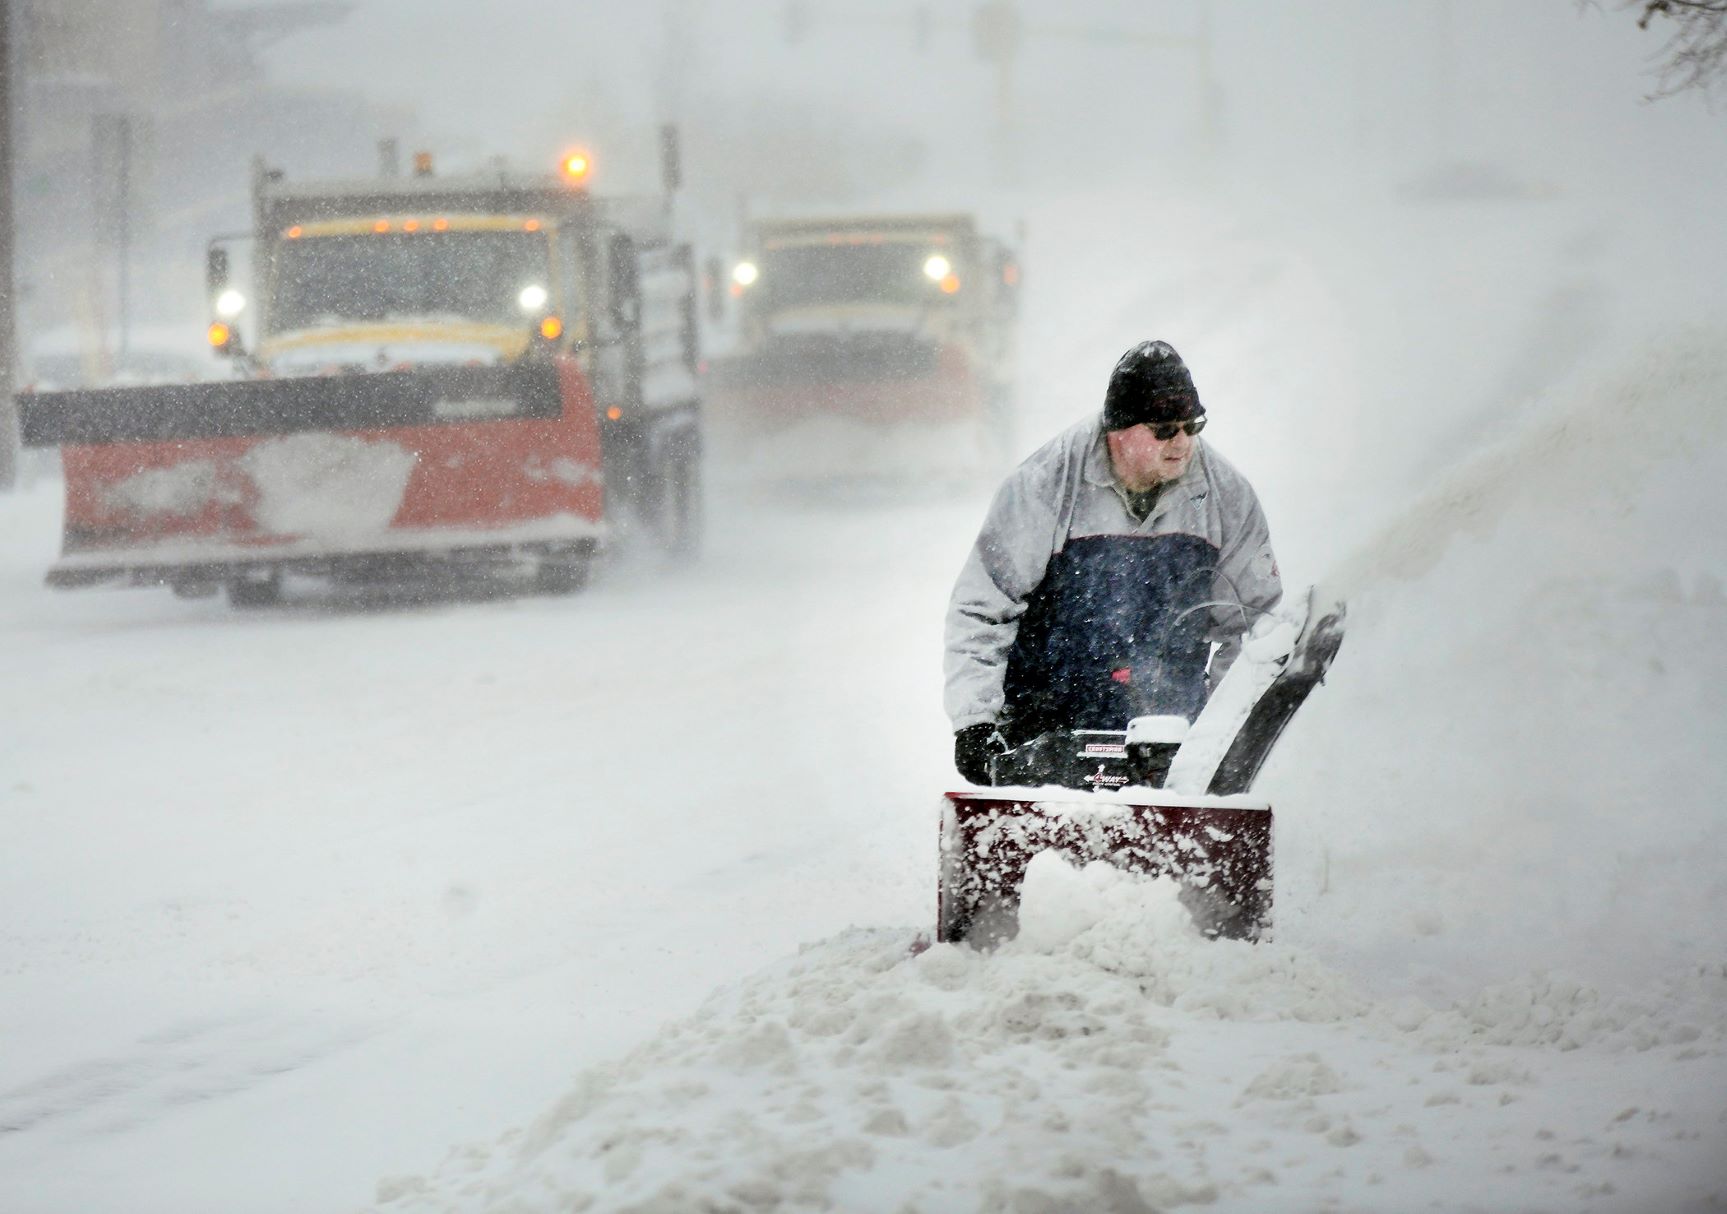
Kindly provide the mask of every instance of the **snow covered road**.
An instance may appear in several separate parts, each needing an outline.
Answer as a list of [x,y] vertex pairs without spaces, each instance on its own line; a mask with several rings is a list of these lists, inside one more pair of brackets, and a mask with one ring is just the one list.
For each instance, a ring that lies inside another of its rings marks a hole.
[[[719,527],[711,557],[697,572],[620,568],[584,597],[359,611],[308,605],[253,616],[151,594],[60,596],[38,589],[42,538],[57,530],[56,484],[7,504],[6,685],[29,693],[9,701],[5,742],[5,1040],[30,1043],[0,1063],[0,1152],[17,1152],[0,1177],[29,1184],[6,1209],[103,1207],[105,1151],[197,1149],[292,1209],[305,1207],[308,1183],[364,1194],[408,1105],[430,1113],[442,1136],[472,1136],[562,1090],[572,1041],[600,1059],[696,1001],[716,984],[856,922],[926,919],[927,771],[941,771],[943,738],[932,661],[937,623],[900,596],[945,574],[952,554],[860,534],[932,522],[930,511],[805,514],[770,548]],[[230,1109],[304,1086],[295,1151],[258,1139]],[[128,1196],[133,1208],[188,1209],[181,1178],[165,1172]],[[829,570],[812,584],[780,581],[804,561]],[[482,1027],[504,1006],[512,1026],[502,1035]]]

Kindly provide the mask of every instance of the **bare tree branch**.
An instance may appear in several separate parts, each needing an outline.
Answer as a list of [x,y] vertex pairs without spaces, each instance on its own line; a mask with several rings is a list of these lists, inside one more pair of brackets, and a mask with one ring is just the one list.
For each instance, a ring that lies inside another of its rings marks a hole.
[[1671,96],[1694,88],[1712,97],[1718,90],[1727,92],[1727,0],[1622,0],[1621,7],[1641,10],[1638,20],[1639,29],[1647,30],[1654,19],[1659,17],[1670,23],[1671,33],[1660,53],[1660,63],[1656,70],[1659,85],[1651,99]]

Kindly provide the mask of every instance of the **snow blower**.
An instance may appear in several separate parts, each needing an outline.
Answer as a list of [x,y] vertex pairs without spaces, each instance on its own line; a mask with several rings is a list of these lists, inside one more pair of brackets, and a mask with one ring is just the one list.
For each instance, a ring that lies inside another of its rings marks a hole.
[[1015,935],[1020,889],[1031,857],[1052,848],[1077,865],[1100,859],[1124,870],[1179,880],[1183,901],[1206,936],[1258,940],[1271,928],[1273,815],[1270,805],[1247,794],[1273,746],[1315,685],[1322,681],[1342,642],[1345,606],[1311,591],[1299,604],[1264,616],[1245,639],[1241,654],[1191,724],[1181,716],[1147,716],[1128,721],[1122,730],[1059,730],[1047,732],[991,761],[991,787],[946,793],[942,809],[936,940],[992,945]]

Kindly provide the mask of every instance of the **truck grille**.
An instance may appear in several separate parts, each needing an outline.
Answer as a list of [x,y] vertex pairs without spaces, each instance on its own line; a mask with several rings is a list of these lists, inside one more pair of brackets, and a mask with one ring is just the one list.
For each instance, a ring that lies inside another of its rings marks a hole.
[[847,334],[802,334],[778,336],[767,343],[750,359],[743,370],[748,378],[763,385],[793,382],[874,382],[923,379],[937,374],[940,347],[933,341],[908,334],[874,332]]

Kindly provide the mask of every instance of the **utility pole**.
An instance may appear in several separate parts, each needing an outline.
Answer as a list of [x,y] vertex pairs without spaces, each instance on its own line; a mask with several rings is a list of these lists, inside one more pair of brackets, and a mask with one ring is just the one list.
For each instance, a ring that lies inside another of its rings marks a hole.
[[1223,142],[1222,117],[1222,87],[1217,76],[1214,51],[1213,18],[1212,0],[1199,0],[1197,31],[1195,39],[1198,62],[1201,146],[1202,152],[1208,156],[1216,156]]
[[[1108,28],[1089,23],[1064,25],[1028,20],[1025,13],[1036,6],[1029,0],[972,0],[967,21],[974,57],[992,68],[993,111],[992,156],[1000,180],[1010,185],[1018,179],[1020,131],[1016,103],[1015,65],[1028,42],[1065,38],[1105,46],[1114,50],[1171,49],[1194,53],[1197,97],[1196,120],[1201,151],[1211,156],[1223,143],[1222,90],[1216,71],[1212,0],[1198,0],[1196,30],[1193,35],[1160,35],[1129,27]],[[882,0],[822,0],[819,15],[822,28],[895,25],[902,28],[909,15],[913,50],[927,52],[934,31],[956,23],[934,17],[934,0],[917,0],[889,15]],[[789,47],[808,42],[818,17],[816,0],[782,0],[782,38]]]
[[95,184],[96,232],[99,248],[113,256],[116,273],[118,334],[117,356],[123,360],[129,348],[132,213],[134,205],[133,166],[134,124],[129,113],[95,115],[92,130],[92,179]]
[[130,119],[122,116],[119,125],[116,173],[117,177],[118,310],[119,330],[117,361],[123,362],[129,353],[131,298],[132,129]]
[[984,0],[973,11],[972,30],[974,49],[978,57],[993,66],[995,75],[995,131],[994,163],[1000,179],[1007,184],[1017,184],[1019,173],[1019,133],[1015,119],[1013,69],[1024,35],[1024,22],[1015,0]]
[[0,492],[11,490],[17,482],[20,447],[14,393],[17,386],[17,350],[15,308],[13,165],[16,145],[13,136],[13,87],[11,31],[10,26],[12,0],[0,0]]
[[1457,84],[1458,64],[1456,33],[1456,15],[1452,0],[1435,0],[1433,5],[1434,35],[1432,40],[1434,140],[1434,153],[1437,162],[1448,163],[1454,158],[1456,147],[1454,118],[1458,94]]

